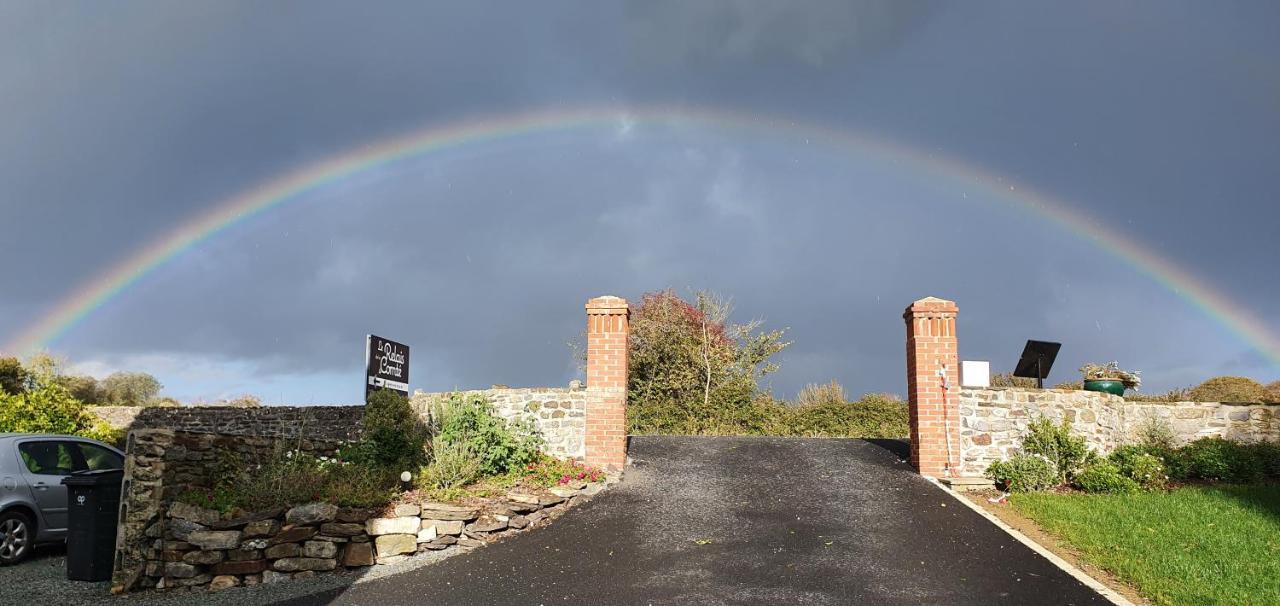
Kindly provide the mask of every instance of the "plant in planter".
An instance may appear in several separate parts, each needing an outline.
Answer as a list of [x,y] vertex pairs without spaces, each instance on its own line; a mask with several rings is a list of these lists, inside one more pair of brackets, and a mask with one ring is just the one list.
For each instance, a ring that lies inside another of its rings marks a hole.
[[1097,364],[1093,363],[1085,364],[1080,370],[1083,376],[1083,386],[1085,390],[1109,393],[1122,397],[1127,389],[1136,391],[1140,388],[1141,382],[1140,373],[1136,371],[1127,371],[1119,368],[1118,362],[1113,361],[1106,364]]

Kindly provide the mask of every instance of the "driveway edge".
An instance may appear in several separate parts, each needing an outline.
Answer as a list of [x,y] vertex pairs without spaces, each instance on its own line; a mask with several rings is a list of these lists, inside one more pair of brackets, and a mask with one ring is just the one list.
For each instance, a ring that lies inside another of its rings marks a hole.
[[1002,521],[998,517],[960,495],[934,478],[924,477],[928,481],[947,493],[955,500],[974,511],[1005,532],[1059,568],[1118,606],[1137,606],[1122,595],[1113,590]]

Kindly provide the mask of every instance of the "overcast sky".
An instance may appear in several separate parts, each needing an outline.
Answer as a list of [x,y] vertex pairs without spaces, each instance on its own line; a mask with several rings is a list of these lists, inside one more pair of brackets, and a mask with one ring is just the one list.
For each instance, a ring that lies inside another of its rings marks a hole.
[[583,107],[616,108],[618,123],[473,144],[390,164],[322,188],[221,234],[158,269],[50,345],[85,371],[148,370],[181,400],[255,393],[271,403],[352,403],[361,397],[364,334],[375,333],[411,344],[413,388],[560,385],[579,375],[567,343],[582,330],[584,300],[606,292],[637,301],[645,291],[711,289],[735,298],[737,320],[762,319],[794,340],[770,386],[786,398],[806,383],[839,380],[850,392],[905,392],[902,309],[929,294],[959,302],[961,355],[1010,370],[1027,337],[1065,342],[1051,381],[1073,380],[1081,362],[1119,360],[1159,391],[1225,373],[1280,380],[1280,367],[1178,294],[1081,237],[966,180],[876,153],[812,141],[784,129],[744,129],[694,121],[663,125],[629,120],[628,110],[667,104],[769,116],[872,136],[979,167],[987,175],[1033,187],[1150,248],[1280,331],[1277,231],[1280,214],[1280,5],[1268,2],[915,3],[902,1],[459,3],[0,2],[0,316],[0,343],[9,342],[91,278],[221,202],[281,174],[415,130],[486,116]]

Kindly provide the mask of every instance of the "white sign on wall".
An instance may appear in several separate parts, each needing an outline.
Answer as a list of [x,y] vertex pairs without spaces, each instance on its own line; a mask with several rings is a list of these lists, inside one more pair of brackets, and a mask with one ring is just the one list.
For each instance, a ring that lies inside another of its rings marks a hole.
[[980,387],[985,388],[990,386],[990,366],[988,361],[961,361],[961,386],[966,387]]

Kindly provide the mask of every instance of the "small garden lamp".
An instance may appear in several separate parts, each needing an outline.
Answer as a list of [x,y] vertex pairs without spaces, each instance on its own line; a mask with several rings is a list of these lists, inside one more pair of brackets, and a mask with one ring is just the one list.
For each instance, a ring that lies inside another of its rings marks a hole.
[[408,491],[411,487],[412,476],[411,472],[407,471],[403,471],[400,475],[400,479],[403,491],[404,490]]

